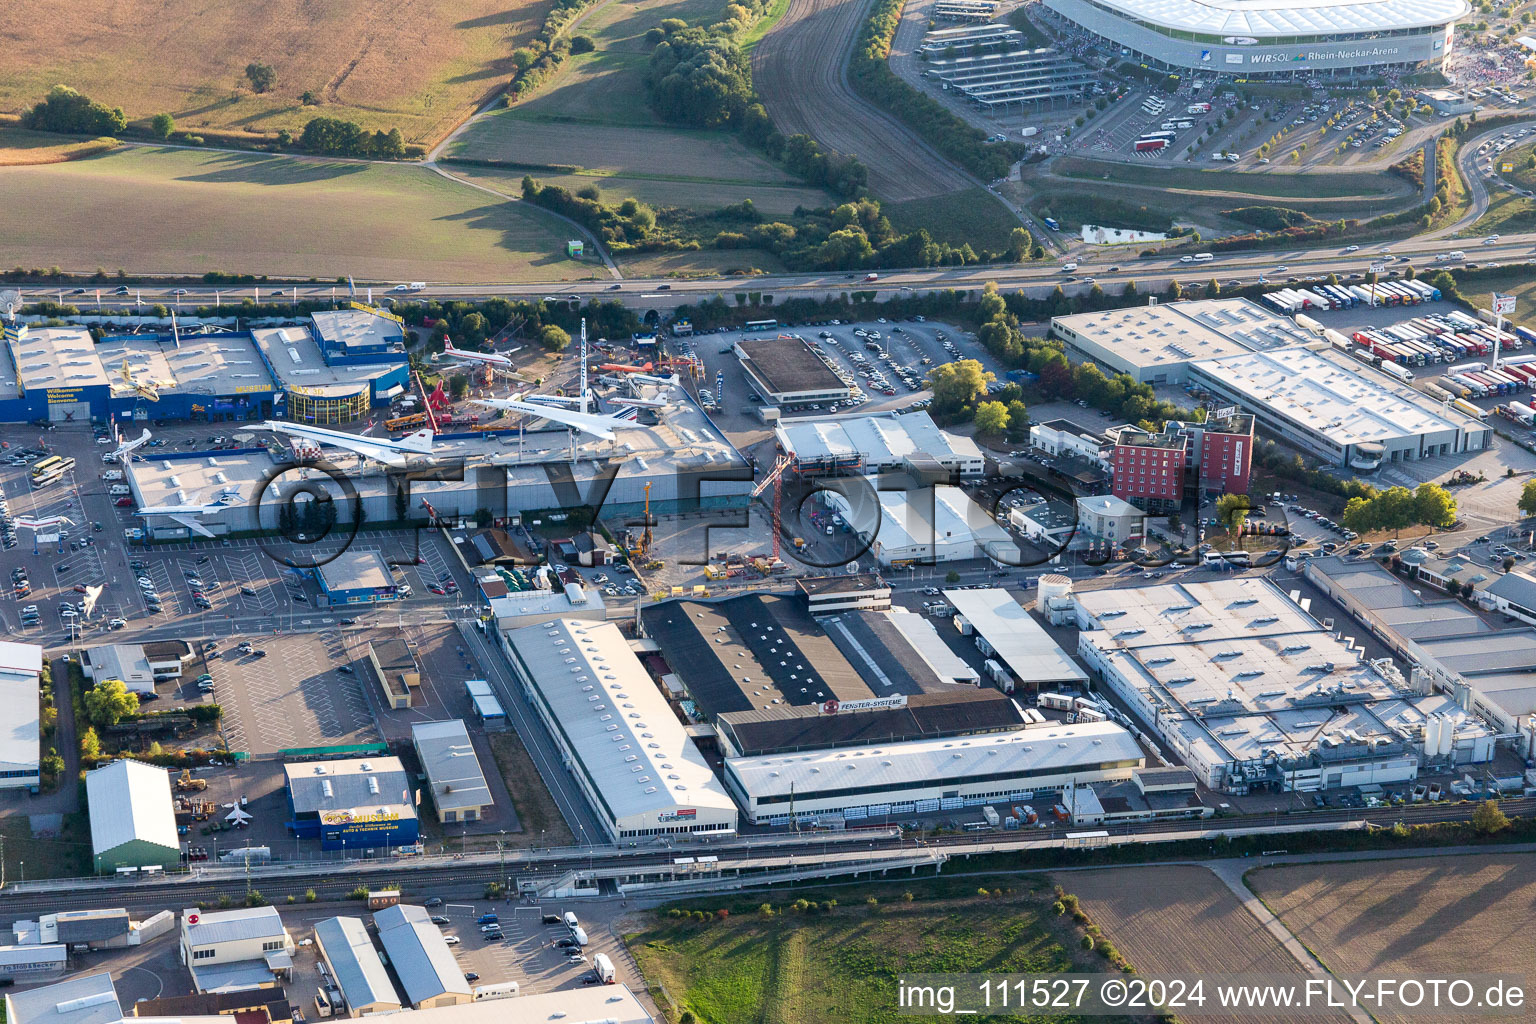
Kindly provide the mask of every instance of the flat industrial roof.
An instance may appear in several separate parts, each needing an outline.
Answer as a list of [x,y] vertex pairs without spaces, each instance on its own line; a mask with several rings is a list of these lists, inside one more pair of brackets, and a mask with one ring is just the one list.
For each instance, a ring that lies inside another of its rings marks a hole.
[[883,465],[913,457],[926,456],[945,462],[954,460],[981,461],[984,457],[973,438],[941,430],[926,412],[834,418],[781,420],[776,430],[780,445],[800,462],[812,464],[828,461],[847,461],[857,458],[868,464]]
[[822,359],[819,353],[800,337],[781,336],[774,338],[744,339],[738,342],[738,347],[772,394],[792,394],[811,391],[848,390],[848,386]]
[[278,380],[285,388],[302,388],[317,397],[344,397],[357,394],[373,380],[398,368],[399,362],[340,363],[332,367],[324,361],[317,340],[308,328],[302,325],[276,328],[259,328],[252,331],[253,341]]
[[736,807],[615,624],[572,619],[557,619],[505,633],[566,739],[566,747],[580,757],[586,774],[609,807],[612,818],[679,807],[704,807],[734,811]]
[[11,1011],[8,1024],[113,1024],[123,1018],[123,1011],[109,972],[100,974],[78,975],[48,986],[7,990],[4,998]]
[[1102,348],[1106,363],[1143,369],[1180,366],[1195,360],[1219,358],[1286,346],[1313,339],[1289,321],[1245,299],[1216,299],[1128,307],[1052,318],[1053,329],[1071,331],[1072,338]]
[[1046,630],[1003,588],[987,588],[979,590],[944,590],[944,598],[995,650],[995,657],[1026,686],[1036,686],[1047,683],[1086,682],[1089,676],[1056,643]]
[[409,790],[409,778],[398,756],[379,756],[347,760],[285,764],[284,771],[289,792],[295,812],[349,811],[358,808],[374,808],[399,812],[405,817],[414,818],[416,814]]
[[1469,431],[1488,429],[1464,415],[1446,410],[1423,393],[1344,356],[1305,348],[1289,348],[1197,362],[1193,367],[1236,393],[1249,408],[1268,408],[1294,422],[1304,424],[1341,446],[1447,431],[1460,435]]
[[458,719],[418,724],[412,725],[412,739],[430,786],[434,803],[439,811],[486,807],[494,801],[464,723]]
[[880,521],[876,538],[884,552],[926,547],[932,552],[957,541],[970,540],[989,552],[994,546],[1001,552],[1017,551],[1011,535],[961,488],[950,485],[939,485],[919,491],[895,490],[878,492]]
[[498,1005],[499,1000],[487,1000],[415,1011],[408,1021],[412,1024],[506,1024],[510,1016],[521,1024],[653,1024],[653,1019],[626,985],[614,984],[568,988],[550,992],[519,995],[514,1003]]
[[1439,26],[1452,23],[1466,16],[1471,8],[1460,0],[1291,0],[1093,0],[1097,5],[1112,10],[1128,19],[1156,24],[1176,31],[1258,38],[1262,43],[1272,36],[1329,35]]
[[405,331],[400,324],[386,316],[366,310],[343,309],[314,312],[311,316],[313,327],[318,336],[328,344],[348,349],[391,345],[402,341]]
[[277,464],[266,451],[242,452],[230,451],[191,456],[133,458],[126,468],[144,507],[176,506],[210,501],[227,488],[237,488],[243,501],[253,501],[257,491],[257,482]]
[[[913,741],[881,745],[727,759],[727,766],[752,798],[793,793],[810,797],[822,790],[873,787],[930,786],[940,778],[1050,771],[1103,762],[1141,759],[1145,755],[1129,732],[1115,723],[1099,722],[1029,729],[1002,734]],[[882,802],[877,794],[870,802]]]
[[22,391],[29,393],[47,389],[64,389],[108,385],[108,378],[89,331],[82,327],[33,327],[19,340],[10,341],[9,345],[18,373],[18,382]]
[[180,849],[169,778],[166,769],[125,758],[85,774],[93,850],[98,855],[135,840],[151,843],[175,855]]
[[16,766],[16,770],[28,770],[40,764],[40,708],[38,698],[38,680],[41,669],[41,646],[0,641],[0,706],[7,709],[0,727],[0,764]]
[[736,749],[755,754],[886,743],[1022,729],[1026,724],[1020,709],[1012,699],[995,688],[960,685],[948,693],[928,692],[908,697],[905,706],[827,715],[814,705],[780,705],[723,714],[716,721],[717,729],[734,737]]
[[383,556],[377,551],[348,547],[320,567],[321,582],[327,591],[375,590],[394,586],[394,582]]
[[236,334],[183,335],[178,345],[171,337],[148,335],[125,335],[106,338],[96,349],[114,385],[118,383],[121,365],[125,357],[135,378],[171,382],[170,387],[160,387],[161,394],[186,393],[205,395],[225,395],[271,391],[276,386],[250,335],[244,332]]

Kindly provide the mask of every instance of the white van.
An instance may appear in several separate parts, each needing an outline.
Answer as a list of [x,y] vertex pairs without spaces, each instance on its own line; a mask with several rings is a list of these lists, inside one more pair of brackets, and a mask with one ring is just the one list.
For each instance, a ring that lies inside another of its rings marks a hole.
[[1077,271],[1079,264],[1076,262],[1069,262],[1064,264],[1062,268],[1064,272],[1068,272]]
[[128,496],[131,492],[130,487],[125,484],[115,484],[108,489],[109,496],[116,497]]
[[1193,255],[1192,260],[1198,263],[1209,262],[1214,259],[1213,253],[1205,252],[1203,253],[1198,253]]
[[566,926],[573,931],[580,927],[578,917],[574,912],[566,911],[563,915],[563,921]]

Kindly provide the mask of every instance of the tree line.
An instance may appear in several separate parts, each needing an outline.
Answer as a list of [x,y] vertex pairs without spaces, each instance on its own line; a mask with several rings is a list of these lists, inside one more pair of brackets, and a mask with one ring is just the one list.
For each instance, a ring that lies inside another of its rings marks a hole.
[[117,136],[127,128],[127,120],[121,108],[110,108],[65,85],[54,85],[45,98],[25,113],[20,121],[22,127],[40,131],[97,136]]

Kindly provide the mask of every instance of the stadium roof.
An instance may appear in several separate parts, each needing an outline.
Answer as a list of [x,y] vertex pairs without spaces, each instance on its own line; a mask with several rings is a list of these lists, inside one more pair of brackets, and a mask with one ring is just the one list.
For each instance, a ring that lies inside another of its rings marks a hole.
[[1094,0],[1098,5],[1115,11],[1127,18],[1147,22],[1179,31],[1259,37],[1306,35],[1329,35],[1353,32],[1382,31],[1443,25],[1457,21],[1469,13],[1469,5],[1459,0],[1280,0]]
[[978,590],[944,590],[945,599],[995,650],[995,656],[1027,687],[1046,683],[1087,682],[1087,673],[1068,657],[1039,623],[1005,590],[997,587]]
[[504,634],[560,728],[567,748],[579,754],[582,768],[614,818],[683,806],[735,810],[734,804],[615,624],[571,619],[557,619]]
[[333,970],[334,976],[348,1005],[353,1008],[367,1008],[381,1003],[399,1005],[399,999],[383,963],[373,945],[362,918],[337,916],[320,921],[314,927],[315,938]]
[[414,1006],[428,999],[447,994],[470,995],[471,988],[438,926],[431,923],[429,914],[421,906],[402,904],[380,910],[372,916],[381,940],[409,1001]]
[[1104,762],[1143,759],[1143,753],[1131,734],[1115,723],[1102,722],[1021,730],[999,735],[973,736],[783,755],[731,758],[727,764],[751,797],[796,793],[810,799],[820,790],[875,786],[890,787],[931,785],[936,778],[1048,771]]
[[131,759],[120,759],[112,764],[87,773],[86,782],[93,850],[98,856],[136,839],[176,852],[180,849],[169,778],[166,770]]
[[412,739],[429,782],[434,803],[439,811],[484,807],[494,802],[463,720],[453,720],[415,724],[412,728]]

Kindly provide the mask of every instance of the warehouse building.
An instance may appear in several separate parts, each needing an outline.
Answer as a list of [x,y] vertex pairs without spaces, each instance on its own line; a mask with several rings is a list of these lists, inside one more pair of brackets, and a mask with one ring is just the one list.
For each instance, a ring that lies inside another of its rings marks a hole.
[[94,868],[97,874],[106,874],[125,867],[174,867],[179,864],[181,847],[178,835],[169,777],[165,769],[127,758],[122,758],[107,766],[88,772],[85,778],[92,842]]
[[721,749],[729,756],[834,748],[1007,731],[1024,727],[1024,717],[1015,703],[996,689],[978,687],[979,675],[950,650],[926,620],[907,611],[848,610],[833,616],[814,617],[796,597],[750,594],[719,600],[662,602],[641,609],[642,633],[657,644],[697,719],[712,726]]
[[526,697],[560,747],[561,754],[612,841],[682,833],[729,834],[738,826],[735,806],[615,624],[566,619],[557,619],[502,634],[502,643]]
[[1239,795],[1258,790],[1306,792],[1367,784],[1391,784],[1415,779],[1422,763],[1481,763],[1493,757],[1493,733],[1471,714],[1447,715],[1449,700],[1415,694],[1390,661],[1369,662],[1264,578],[1247,579],[1092,591],[1074,594],[1081,657],[1098,680],[1173,750],[1208,788]]
[[1018,548],[1007,531],[960,487],[942,485],[877,491],[879,520],[856,513],[851,503],[840,493],[826,490],[827,502],[851,524],[881,566],[894,567],[988,558],[1014,565],[1018,563]]
[[1440,65],[1451,51],[1455,24],[1471,12],[1465,0],[1353,0],[1323,4],[1287,0],[1044,0],[1044,9],[1069,24],[1098,38],[1105,51],[1147,67],[1231,78],[1315,80],[1407,72]]
[[782,824],[831,814],[853,821],[1035,799],[1041,793],[1059,794],[1067,786],[1131,779],[1133,771],[1144,765],[1144,755],[1131,733],[1111,722],[1044,727],[998,735],[915,741],[783,755],[727,758],[725,766],[726,783],[754,824]]
[[366,759],[295,763],[284,765],[290,814],[289,832],[302,839],[319,839],[323,850],[357,850],[370,847],[396,847],[416,844],[420,830],[409,778],[398,757],[386,756]]
[[1493,443],[1491,427],[1446,407],[1410,386],[1368,368],[1335,349],[1294,347],[1190,363],[1190,379],[1220,398],[1249,409],[1265,431],[1321,459],[1326,464],[1368,473],[1382,466],[1486,449]]
[[39,683],[42,667],[42,648],[38,645],[0,641],[0,706],[8,709],[0,726],[0,789],[37,788],[40,784],[40,713]]
[[314,928],[315,944],[345,1002],[345,1009],[338,1008],[338,1015],[353,1017],[401,1010],[401,1004],[384,964],[373,944],[364,921],[358,917],[338,916],[319,921]]
[[368,644],[368,659],[381,685],[383,702],[392,710],[401,710],[411,707],[414,701],[414,691],[421,686],[421,675],[415,656],[413,643],[398,637],[372,638]]
[[1063,341],[1071,355],[1096,363],[1109,374],[1125,373],[1141,384],[1178,384],[1186,381],[1190,364],[1198,360],[1224,358],[1295,345],[1316,340],[1289,320],[1246,299],[1213,299],[1139,306],[1054,317],[1050,333]]
[[194,907],[183,911],[179,947],[181,962],[190,969],[196,992],[205,993],[244,989],[274,987],[281,978],[291,975],[295,945],[275,907],[263,906],[219,911],[202,911]]
[[419,1010],[452,1006],[473,1002],[473,992],[444,936],[425,909],[417,905],[399,904],[373,913],[373,921],[384,949],[405,993],[407,1005]]
[[[111,974],[104,971],[96,974],[81,974],[48,986],[29,989],[7,989],[4,997],[6,1024],[115,1024],[123,1019],[123,1011],[112,982]],[[57,968],[50,972],[55,978],[65,970],[64,951],[60,946],[57,956]]]
[[108,416],[111,393],[107,375],[88,330],[82,327],[30,327],[23,324],[5,333],[7,348],[15,371],[18,405],[13,407],[17,421],[45,419],[53,423],[85,423]]
[[108,679],[120,679],[130,691],[141,694],[153,692],[155,683],[180,678],[185,660],[192,656],[192,648],[186,641],[157,641],[145,644],[116,644],[86,649],[82,652],[80,664],[87,679],[95,683]]
[[384,404],[404,392],[409,385],[409,364],[404,349],[404,326],[396,315],[370,307],[358,306],[343,310],[315,312],[308,327],[263,328],[252,332],[255,345],[268,372],[279,386],[287,420],[321,425],[350,423],[364,417],[373,406]]
[[[1457,600],[1434,600],[1422,585],[1413,586],[1413,548],[1403,559],[1409,579],[1401,579],[1373,561],[1351,562],[1338,557],[1310,558],[1305,571],[1308,579],[1409,666],[1413,691],[1448,693],[1457,705],[1494,724],[1501,734],[1529,733],[1536,710],[1536,630],[1527,626],[1501,627]],[[1523,621],[1519,612],[1499,604],[1530,584],[1532,579],[1517,572],[1500,575],[1478,595],[1488,607]],[[1467,561],[1456,574],[1469,581],[1479,566]],[[1536,590],[1525,589],[1525,600],[1536,595]]]
[[779,447],[795,460],[795,467],[800,473],[821,475],[855,473],[868,475],[900,471],[916,463],[926,466],[936,465],[959,476],[978,476],[985,471],[985,458],[973,438],[941,430],[926,412],[903,413],[822,419],[781,420],[774,430]]
[[[28,984],[59,978],[66,972],[68,965],[67,947],[62,944],[0,946],[0,981],[8,985],[17,982]],[[17,1021],[17,1016],[7,1016],[7,1021]],[[7,1000],[7,1009],[11,1008],[9,994]]]
[[781,336],[776,338],[744,339],[736,343],[735,350],[751,387],[768,403],[777,406],[807,406],[842,401],[852,396],[853,390],[808,342],[796,336]]
[[1016,684],[1027,692],[1085,684],[1089,676],[1056,643],[1046,631],[1008,591],[1001,588],[944,590],[944,599],[954,609],[956,626],[966,635],[974,635],[976,645],[986,656],[995,660],[1008,671],[1008,677],[998,682],[1010,692]]
[[329,606],[387,602],[398,600],[400,596],[388,565],[377,551],[348,547],[316,569],[317,578]]
[[480,820],[492,809],[494,802],[463,720],[454,720],[413,724],[412,743],[427,781],[439,821],[443,823],[460,823]]

